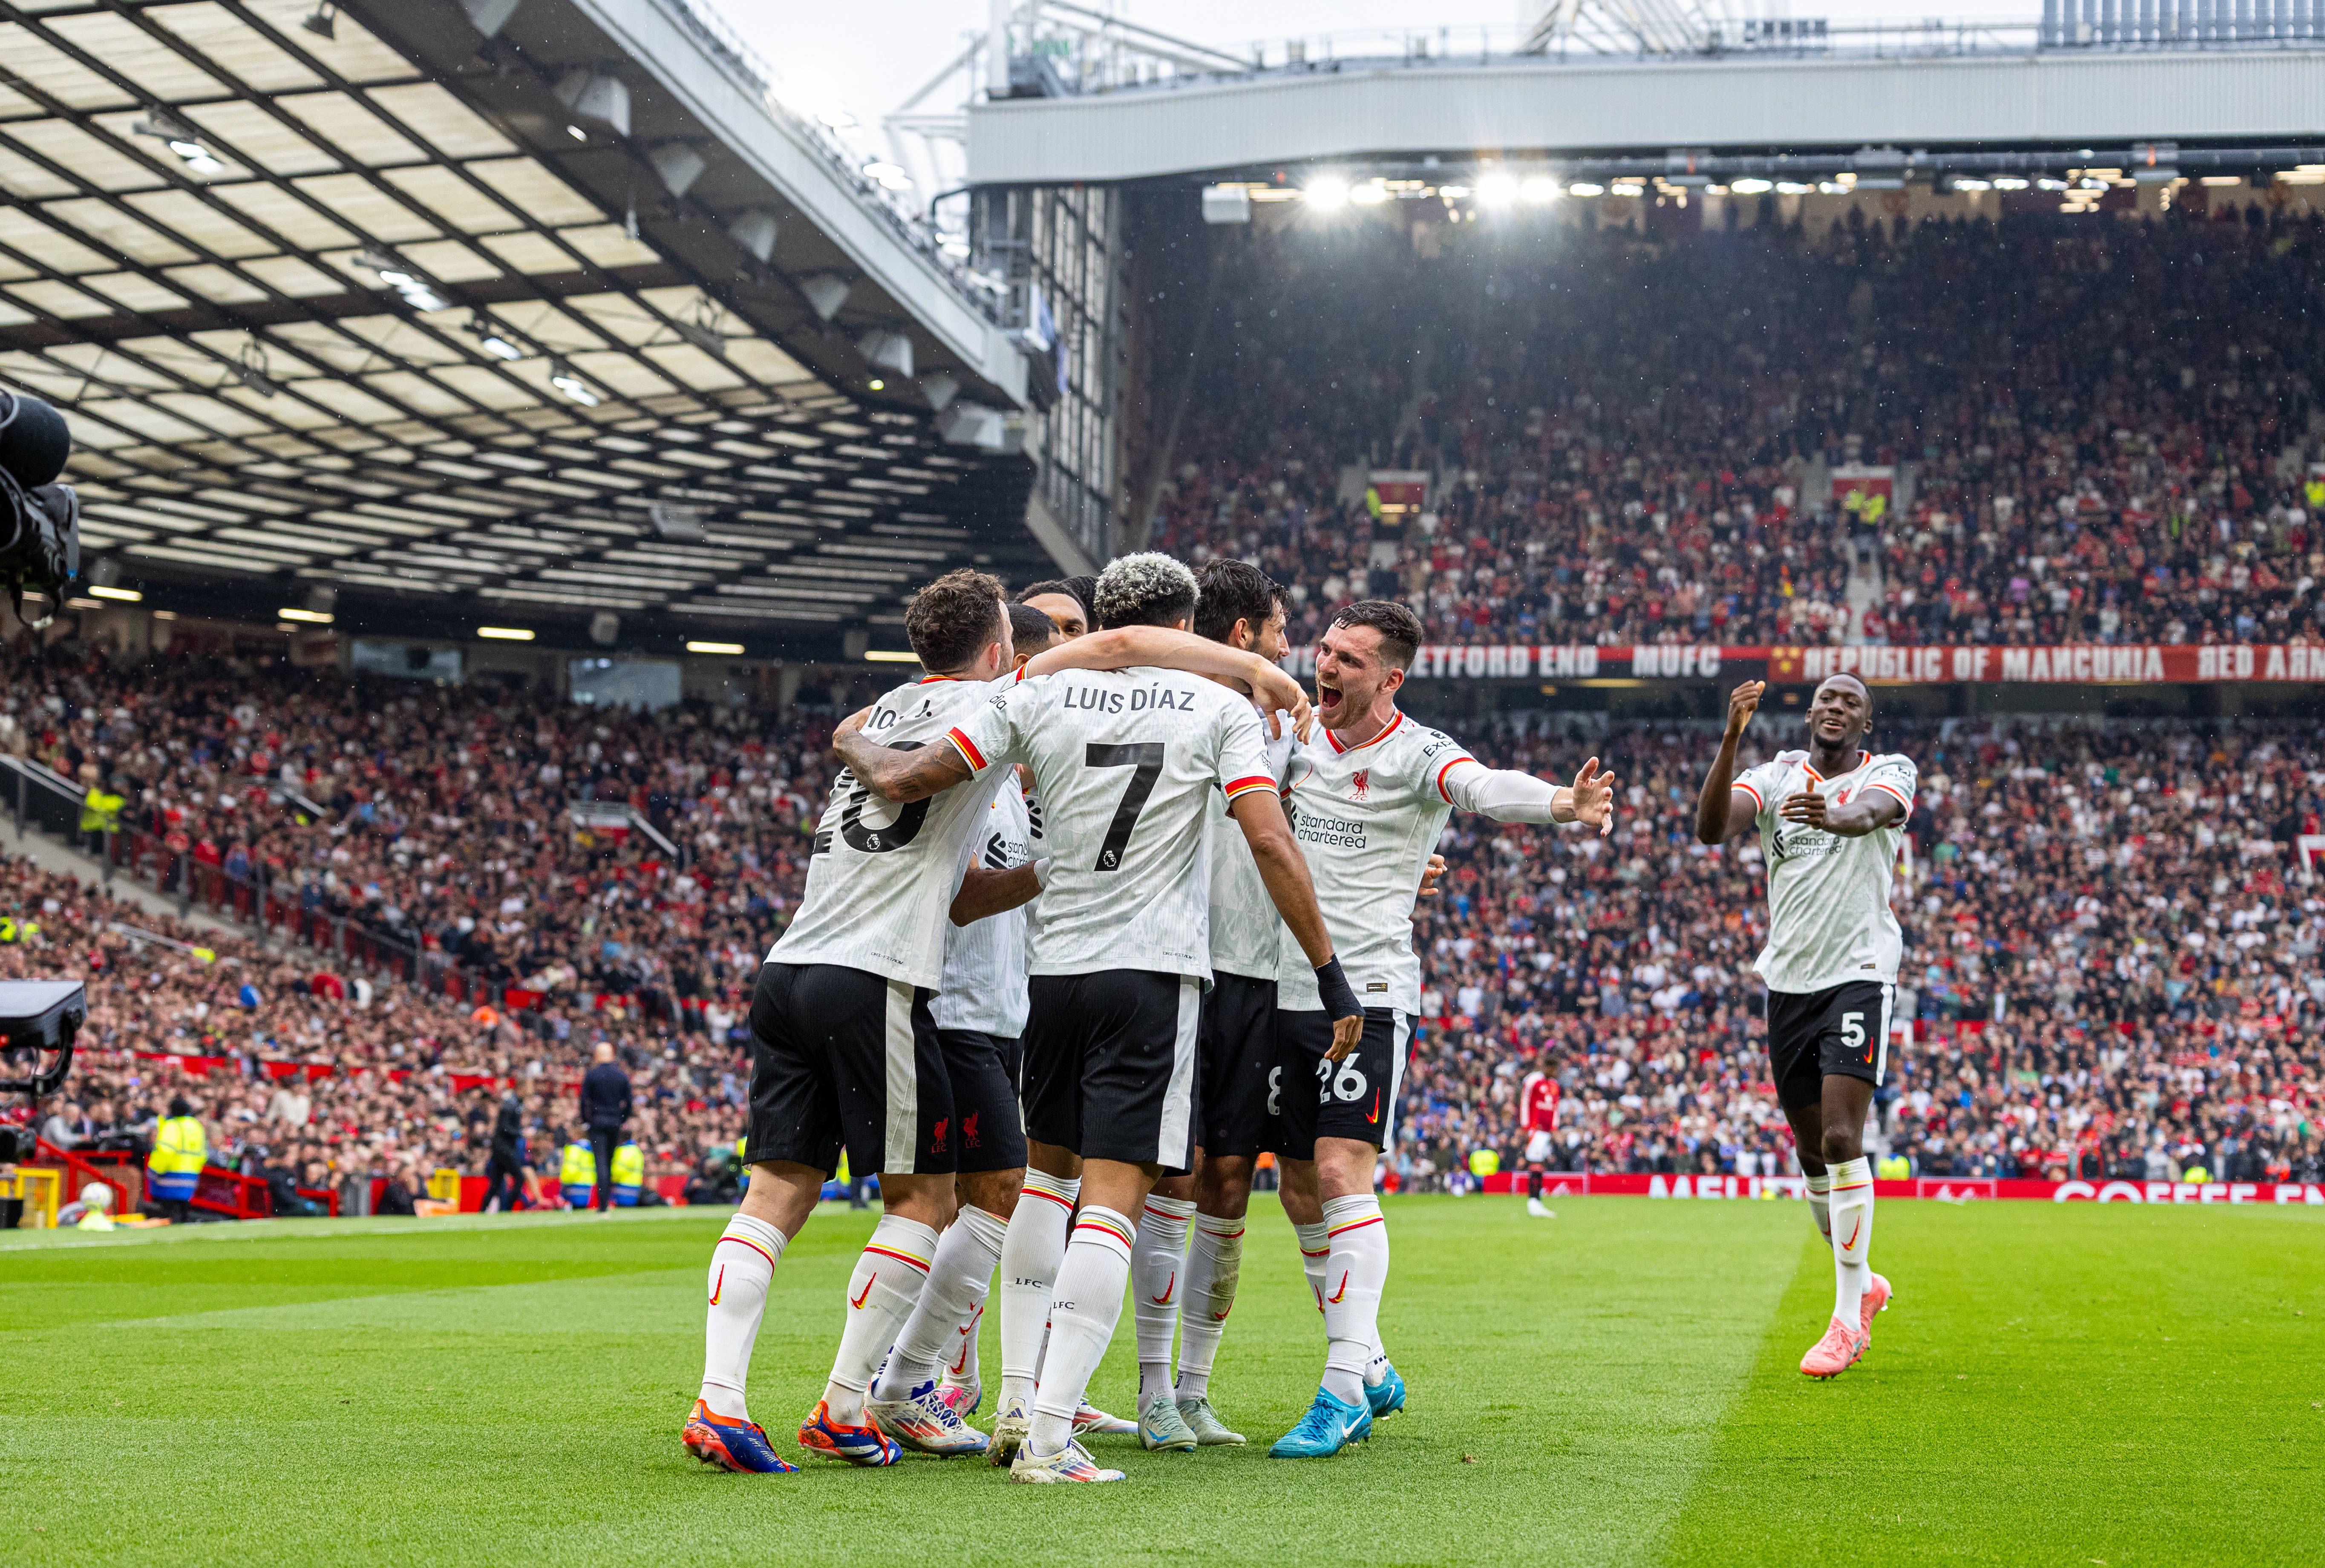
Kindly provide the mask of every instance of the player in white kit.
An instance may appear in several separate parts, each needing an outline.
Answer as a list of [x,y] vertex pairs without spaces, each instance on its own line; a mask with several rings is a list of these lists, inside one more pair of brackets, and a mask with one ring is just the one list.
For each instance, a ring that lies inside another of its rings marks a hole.
[[[943,965],[931,1010],[950,1084],[957,1149],[956,1217],[939,1239],[927,1284],[872,1388],[871,1413],[883,1430],[914,1447],[951,1446],[960,1423],[945,1424],[922,1407],[931,1390],[963,1422],[977,1405],[977,1335],[1009,1216],[1016,1206],[1024,1172],[1025,1148],[1017,1084],[1026,1002],[1024,909],[976,920],[958,890],[945,933]],[[1039,831],[1019,780],[1010,776],[996,788],[984,822],[968,835],[963,879],[1029,862],[1039,851]],[[1051,619],[1020,604],[1007,606],[1016,661],[1021,667],[1057,640]]]
[[[1034,771],[1051,854],[1029,878],[1042,889],[1041,917],[1029,942],[1031,1008],[1026,1039],[1025,1106],[1033,1168],[1082,1176],[1081,1208],[1052,1287],[1051,1338],[1028,1418],[1003,1405],[995,1449],[1022,1434],[1012,1479],[1035,1482],[1118,1480],[1121,1472],[1099,1469],[1072,1438],[1071,1420],[1118,1319],[1139,1210],[1156,1178],[1192,1165],[1200,992],[1210,977],[1204,818],[1215,789],[1226,794],[1275,904],[1299,941],[1311,982],[1337,1024],[1333,1050],[1354,1047],[1362,1013],[1332,951],[1304,864],[1285,826],[1253,700],[1209,682],[1157,670],[1024,682],[953,730],[954,756],[892,753],[851,735],[840,753],[875,790],[909,801],[1020,760]],[[1195,610],[1196,586],[1186,567],[1158,555],[1133,555],[1110,564],[1095,594],[1102,626],[1184,624]],[[1295,688],[1268,661],[1240,654],[1254,667],[1246,681],[1264,706],[1302,708]]]
[[[1199,1047],[1199,1112],[1195,1171],[1158,1183],[1141,1213],[1131,1276],[1140,1369],[1141,1444],[1155,1451],[1244,1443],[1211,1407],[1211,1371],[1236,1296],[1255,1159],[1270,1143],[1269,1080],[1275,1068],[1276,984],[1282,923],[1224,798],[1209,811],[1209,923],[1213,984],[1203,999]],[[1197,576],[1200,595],[1193,628],[1200,634],[1279,662],[1290,650],[1283,633],[1288,595],[1255,567],[1224,556],[1207,563]],[[1294,739],[1288,733],[1269,742],[1270,761],[1280,779]],[[1430,898],[1444,861],[1432,855],[1422,875],[1422,896]],[[1181,1339],[1179,1371],[1171,1375],[1173,1330]]]
[[1757,829],[1771,910],[1768,938],[1755,965],[1766,982],[1768,1046],[1779,1101],[1792,1126],[1815,1219],[1832,1244],[1836,1269],[1836,1302],[1827,1331],[1801,1363],[1804,1375],[1829,1379],[1855,1363],[1869,1344],[1871,1320],[1890,1300],[1890,1284],[1868,1267],[1875,1179],[1861,1143],[1872,1097],[1883,1076],[1903,933],[1888,901],[1899,842],[1918,787],[1916,765],[1901,754],[1873,754],[1859,746],[1874,718],[1870,689],[1853,674],[1830,677],[1817,688],[1808,713],[1809,745],[1737,774],[1735,752],[1765,688],[1764,682],[1746,681],[1733,691],[1723,742],[1699,796],[1697,835],[1701,843],[1716,845]]
[[[790,1470],[747,1414],[744,1388],[772,1274],[787,1243],[804,1223],[844,1147],[854,1171],[879,1173],[885,1212],[848,1283],[844,1332],[823,1399],[799,1429],[801,1447],[862,1465],[894,1463],[900,1444],[868,1420],[864,1406],[874,1369],[914,1307],[953,1205],[957,1148],[950,1086],[928,1002],[940,973],[946,916],[971,832],[982,825],[996,782],[895,808],[842,771],[818,828],[802,904],[762,969],[750,1015],[754,1060],[748,1144],[754,1165],[748,1193],[712,1253],[702,1389],[682,1432],[686,1447],[710,1464],[759,1474]],[[925,748],[1017,678],[999,583],[979,572],[954,571],[924,586],[908,611],[906,630],[930,676],[888,693],[868,711],[864,726],[900,749]],[[1166,663],[1238,674],[1250,660],[1199,639],[1155,628],[1072,641],[1042,656],[1028,670]],[[932,1394],[925,1402],[940,1452],[983,1446]]]
[[1311,1283],[1326,1318],[1328,1350],[1324,1379],[1307,1416],[1270,1450],[1277,1457],[1325,1457],[1368,1435],[1376,1418],[1403,1407],[1405,1388],[1381,1348],[1376,1319],[1390,1263],[1386,1228],[1373,1185],[1379,1154],[1390,1147],[1421,982],[1409,930],[1422,869],[1455,807],[1505,822],[1610,824],[1614,779],[1591,759],[1566,788],[1525,773],[1485,768],[1451,739],[1403,715],[1394,700],[1422,632],[1416,615],[1401,604],[1367,600],[1341,610],[1319,643],[1316,715],[1324,733],[1292,757],[1286,798],[1341,961],[1366,1010],[1361,1045],[1345,1059],[1327,1051],[1319,994],[1297,965],[1287,965],[1279,982],[1278,1065],[1271,1083],[1285,1213],[1294,1222]]

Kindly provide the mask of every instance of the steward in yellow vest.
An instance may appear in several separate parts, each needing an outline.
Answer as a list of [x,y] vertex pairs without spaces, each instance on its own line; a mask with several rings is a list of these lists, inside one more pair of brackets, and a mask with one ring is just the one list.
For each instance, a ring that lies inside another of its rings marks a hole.
[[568,1205],[578,1210],[591,1205],[596,1178],[596,1164],[593,1152],[586,1141],[570,1141],[563,1148],[560,1168],[560,1188]]
[[183,1219],[185,1206],[193,1198],[200,1174],[207,1162],[207,1137],[201,1121],[192,1114],[191,1106],[183,1097],[172,1097],[168,1116],[158,1122],[154,1145],[147,1162],[149,1191],[153,1199],[170,1210],[171,1219]]
[[625,1142],[616,1148],[612,1160],[615,1205],[624,1207],[638,1206],[643,1185],[643,1153],[635,1142]]

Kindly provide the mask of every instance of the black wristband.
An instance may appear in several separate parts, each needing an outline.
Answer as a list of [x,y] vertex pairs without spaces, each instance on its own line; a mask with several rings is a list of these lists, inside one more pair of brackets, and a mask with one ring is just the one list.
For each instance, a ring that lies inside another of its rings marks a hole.
[[1334,1019],[1362,1016],[1363,1010],[1336,956],[1314,970],[1319,992],[1326,1012]]

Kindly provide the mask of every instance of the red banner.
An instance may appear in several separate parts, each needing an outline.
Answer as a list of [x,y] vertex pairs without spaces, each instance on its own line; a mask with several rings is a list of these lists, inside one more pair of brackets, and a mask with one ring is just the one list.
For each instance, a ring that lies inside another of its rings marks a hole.
[[[2242,681],[2325,683],[2325,644],[2260,645],[2091,644],[2049,647],[1960,646],[1852,646],[1776,647],[1675,643],[1644,645],[1426,645],[1417,650],[1409,675],[1413,679],[1587,680],[1596,678],[1714,680],[1764,678],[1777,684],[1814,684],[1834,674],[1855,674],[1873,684],[2030,683],[2034,684],[2170,684]],[[1284,662],[1289,672],[1303,677],[1314,674],[1314,649],[1297,649]]]
[[[2073,1202],[2169,1204],[2300,1204],[2325,1207],[2325,1183],[2184,1183],[2138,1181],[2052,1181],[1982,1177],[1932,1177],[1876,1181],[1878,1199],[1931,1199],[1958,1203],[2005,1199]],[[1690,1200],[1804,1199],[1806,1184],[1800,1176],[1673,1176],[1629,1173],[1609,1174],[1544,1173],[1543,1196],[1621,1195]],[[1512,1192],[1514,1176],[1505,1173],[1486,1177],[1485,1189],[1488,1194]]]

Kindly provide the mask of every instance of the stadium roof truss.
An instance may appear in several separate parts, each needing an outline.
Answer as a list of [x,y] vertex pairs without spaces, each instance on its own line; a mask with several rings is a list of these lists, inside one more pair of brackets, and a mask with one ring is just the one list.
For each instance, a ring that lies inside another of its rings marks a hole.
[[626,131],[590,120],[589,78],[496,39],[459,74],[431,71],[341,8],[304,0],[21,0],[0,10],[0,378],[69,410],[87,549],[152,578],[239,576],[254,593],[394,593],[414,614],[642,613],[720,632],[891,618],[907,586],[969,550],[946,499],[978,459],[945,447],[925,411],[847,395],[801,358],[853,346],[764,262],[773,229],[690,205]]

